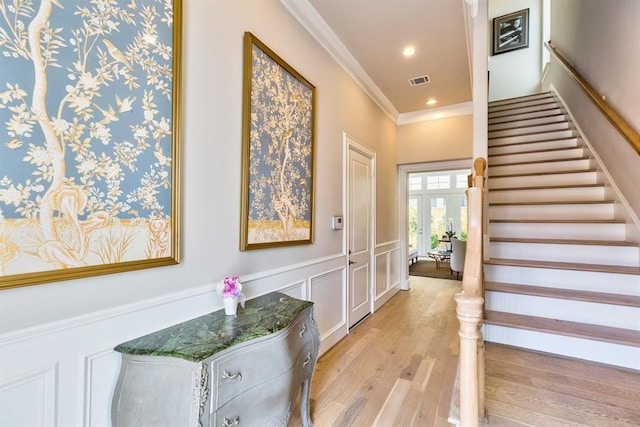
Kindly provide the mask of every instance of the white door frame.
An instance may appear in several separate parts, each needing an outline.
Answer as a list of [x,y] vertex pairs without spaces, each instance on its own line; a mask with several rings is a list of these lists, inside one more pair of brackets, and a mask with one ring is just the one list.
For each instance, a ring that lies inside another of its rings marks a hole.
[[408,212],[407,208],[409,195],[408,186],[409,173],[442,171],[460,169],[471,169],[474,161],[470,158],[468,159],[405,165],[400,165],[398,174],[399,196],[399,228],[398,232],[401,242],[401,275],[402,279],[400,287],[403,290],[409,290],[408,247],[408,229],[407,218]]
[[344,308],[347,316],[347,324],[351,323],[349,317],[348,319],[350,303],[349,297],[351,288],[349,269],[348,238],[350,225],[348,220],[350,212],[349,211],[349,150],[353,149],[371,159],[372,165],[371,194],[370,219],[370,228],[369,233],[371,237],[368,250],[369,254],[369,286],[370,312],[373,314],[375,310],[375,247],[376,237],[375,233],[376,227],[376,159],[376,152],[347,133],[343,131],[343,205],[345,214],[344,217],[343,250],[345,256],[346,272],[346,304]]

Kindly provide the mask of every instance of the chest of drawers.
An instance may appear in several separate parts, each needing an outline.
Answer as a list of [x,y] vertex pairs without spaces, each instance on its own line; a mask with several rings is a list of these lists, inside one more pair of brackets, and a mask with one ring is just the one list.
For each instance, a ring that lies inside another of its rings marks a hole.
[[223,427],[228,426],[286,426],[298,392],[301,386],[301,413],[304,426],[311,426],[309,407],[311,380],[319,349],[319,333],[313,317],[313,306],[311,302],[298,300],[276,291],[266,295],[247,301],[245,309],[240,309],[237,318],[227,316],[220,310],[119,345],[114,349],[122,354],[122,365],[112,403],[112,424],[119,427],[126,426],[195,426]]

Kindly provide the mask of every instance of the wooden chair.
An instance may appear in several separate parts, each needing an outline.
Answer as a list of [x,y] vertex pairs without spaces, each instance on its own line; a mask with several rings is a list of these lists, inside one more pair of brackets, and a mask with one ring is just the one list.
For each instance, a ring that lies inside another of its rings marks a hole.
[[450,264],[451,274],[456,271],[456,279],[459,279],[460,273],[464,272],[464,267],[466,252],[466,248],[467,242],[463,240],[460,240],[455,237],[451,239],[452,247],[452,251],[450,259]]

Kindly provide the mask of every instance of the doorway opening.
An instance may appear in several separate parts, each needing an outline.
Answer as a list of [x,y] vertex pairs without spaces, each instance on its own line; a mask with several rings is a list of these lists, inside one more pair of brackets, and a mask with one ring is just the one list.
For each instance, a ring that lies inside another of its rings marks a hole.
[[436,249],[444,249],[445,243],[452,236],[466,241],[467,231],[467,200],[465,192],[467,188],[467,177],[470,170],[464,169],[428,172],[414,172],[408,174],[408,204],[407,208],[408,240],[409,249],[418,248],[418,257],[426,257],[429,252]]
[[[406,290],[410,289],[409,282],[409,252],[420,244],[419,257],[425,257],[432,246],[432,235],[441,236],[449,223],[452,230],[456,232],[457,237],[466,232],[466,199],[462,202],[467,186],[466,176],[470,173],[472,166],[472,158],[457,160],[407,165],[399,165],[399,193],[401,197],[399,205],[399,232],[404,250],[401,274],[402,280],[401,289]],[[449,174],[449,188],[433,188],[431,193],[427,191],[429,187],[429,178],[432,186],[446,186],[440,181],[446,178],[437,178],[441,174]],[[465,175],[464,188],[458,188],[458,180],[457,175]],[[436,219],[431,226],[431,213],[432,209]],[[410,230],[414,236],[410,242]],[[418,179],[417,177],[421,174],[427,174]],[[416,188],[420,182],[420,191]],[[410,218],[409,211],[414,210]],[[429,173],[438,173],[433,176]]]

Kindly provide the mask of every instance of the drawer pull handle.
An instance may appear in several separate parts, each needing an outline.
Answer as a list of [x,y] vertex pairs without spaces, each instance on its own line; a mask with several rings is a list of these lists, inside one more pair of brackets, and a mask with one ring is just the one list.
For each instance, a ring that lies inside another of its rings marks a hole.
[[239,424],[239,418],[237,415],[232,421],[226,418],[223,418],[223,425],[227,427]]
[[242,376],[240,372],[237,372],[232,374],[225,370],[223,370],[223,376],[222,374],[223,379],[236,379],[239,381],[243,380],[242,379]]
[[311,360],[311,353],[309,352],[306,358],[303,362],[303,369]]
[[303,323],[299,333],[299,336],[302,337],[306,331],[307,329],[306,323]]

